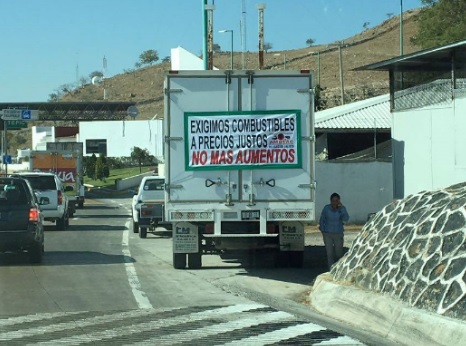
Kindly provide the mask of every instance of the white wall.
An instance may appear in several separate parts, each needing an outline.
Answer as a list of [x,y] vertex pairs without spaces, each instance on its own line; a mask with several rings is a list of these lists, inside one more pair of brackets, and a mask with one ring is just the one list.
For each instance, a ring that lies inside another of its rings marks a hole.
[[84,150],[84,155],[93,155],[86,152],[86,140],[93,139],[107,139],[107,157],[130,157],[132,147],[138,147],[148,150],[150,154],[158,158],[163,158],[163,127],[162,120],[128,120],[126,121],[101,121],[79,122],[79,141],[83,142]]
[[373,162],[335,163],[331,161],[318,161],[316,164],[316,179],[317,183],[316,194],[316,219],[318,222],[323,207],[330,202],[330,196],[333,192],[337,192],[341,197],[341,201],[346,207],[350,216],[349,223],[365,223],[369,214],[380,211],[383,207],[392,202],[393,198],[392,165],[390,162]]
[[55,140],[55,127],[39,126],[33,126],[32,129],[32,150],[46,150],[46,143],[49,142],[54,142]]
[[399,192],[395,197],[402,197],[425,190],[431,190],[446,187],[453,184],[466,181],[466,98],[457,98],[448,106],[433,106],[400,112],[393,112],[393,121],[392,136],[395,142],[394,148],[395,188]]

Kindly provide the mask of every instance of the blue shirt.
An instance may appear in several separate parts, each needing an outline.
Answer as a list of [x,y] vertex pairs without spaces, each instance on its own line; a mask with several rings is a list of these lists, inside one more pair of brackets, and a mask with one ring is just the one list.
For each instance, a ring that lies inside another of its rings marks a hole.
[[331,207],[330,203],[323,208],[320,218],[320,232],[337,233],[344,233],[343,222],[349,221],[349,214],[344,206],[335,210]]

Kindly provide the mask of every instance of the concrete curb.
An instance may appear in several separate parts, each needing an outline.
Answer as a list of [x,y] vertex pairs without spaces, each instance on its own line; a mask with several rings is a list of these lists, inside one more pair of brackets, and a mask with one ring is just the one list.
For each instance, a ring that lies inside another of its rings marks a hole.
[[419,309],[413,308],[402,302],[385,295],[363,290],[350,285],[335,282],[330,274],[326,273],[318,276],[309,297],[311,306],[321,314],[344,322],[362,330],[370,331],[394,342],[405,345],[464,345],[466,338],[466,323]]

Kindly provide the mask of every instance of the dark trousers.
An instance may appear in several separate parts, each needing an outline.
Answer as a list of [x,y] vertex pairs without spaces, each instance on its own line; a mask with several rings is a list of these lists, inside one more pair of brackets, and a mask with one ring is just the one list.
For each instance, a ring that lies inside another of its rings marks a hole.
[[322,232],[324,242],[326,250],[329,270],[331,269],[332,265],[336,262],[343,256],[343,252],[344,234],[342,233],[332,233]]

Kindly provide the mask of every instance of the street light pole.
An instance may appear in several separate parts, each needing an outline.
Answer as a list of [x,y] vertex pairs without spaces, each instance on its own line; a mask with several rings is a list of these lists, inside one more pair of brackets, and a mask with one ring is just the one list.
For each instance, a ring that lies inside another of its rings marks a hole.
[[219,33],[223,33],[230,32],[231,34],[231,44],[230,61],[230,69],[233,70],[233,62],[234,64],[233,57],[233,30],[231,29],[223,29],[225,30],[220,30]]

